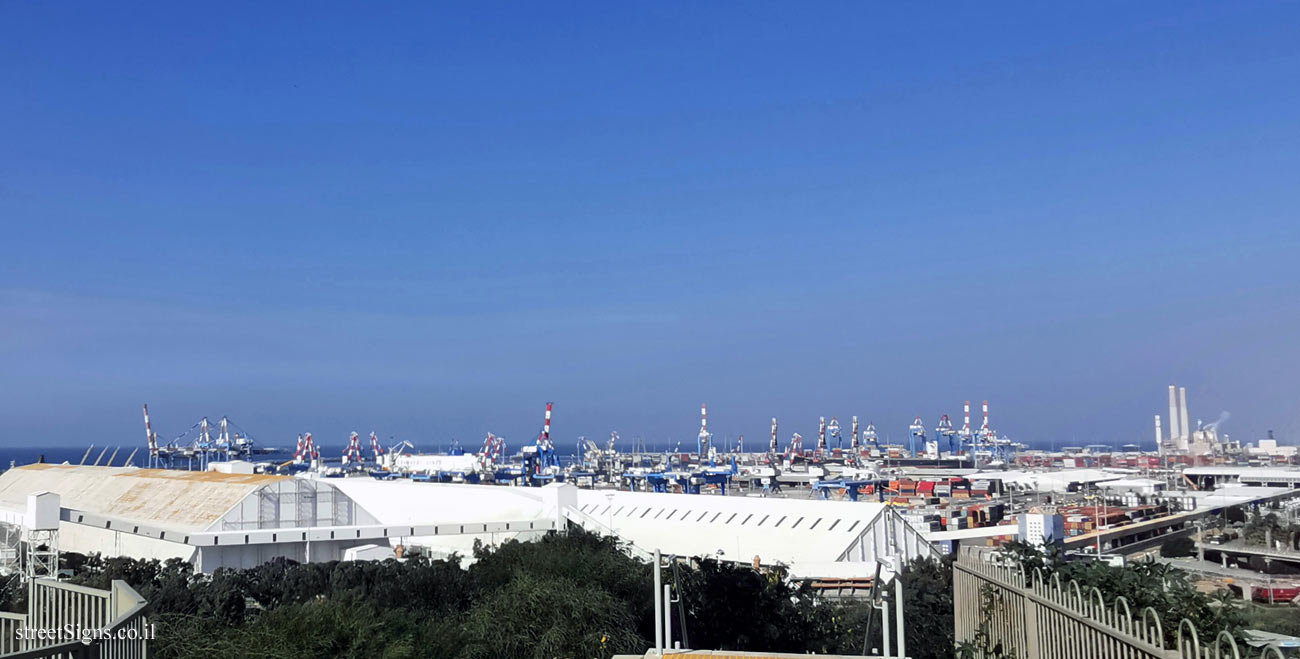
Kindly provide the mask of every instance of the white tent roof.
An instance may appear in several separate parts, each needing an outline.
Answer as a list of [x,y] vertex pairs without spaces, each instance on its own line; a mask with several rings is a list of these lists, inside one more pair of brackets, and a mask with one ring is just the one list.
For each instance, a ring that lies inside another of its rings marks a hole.
[[580,490],[577,508],[645,550],[680,555],[719,555],[726,560],[749,561],[756,555],[765,563],[833,562],[838,560],[881,513],[885,505],[873,502],[853,502],[725,496]]
[[441,524],[463,522],[517,521],[542,518],[544,514],[540,491],[532,488],[485,485],[423,483],[407,480],[382,481],[369,478],[339,478],[326,480],[370,513],[382,524]]

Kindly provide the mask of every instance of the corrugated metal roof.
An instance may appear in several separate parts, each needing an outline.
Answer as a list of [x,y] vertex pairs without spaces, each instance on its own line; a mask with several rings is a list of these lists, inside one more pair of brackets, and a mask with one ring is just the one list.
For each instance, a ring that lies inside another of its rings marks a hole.
[[32,464],[8,470],[0,475],[0,507],[23,508],[29,493],[48,491],[59,493],[62,507],[151,524],[166,529],[189,530],[206,530],[237,504],[260,487],[287,478],[282,476],[229,474],[209,472],[45,464]]
[[721,551],[727,559],[746,561],[757,554],[765,562],[834,562],[870,523],[879,516],[884,506],[873,502],[843,502],[800,499],[580,490],[578,494],[578,509],[645,549],[680,555],[711,555]]

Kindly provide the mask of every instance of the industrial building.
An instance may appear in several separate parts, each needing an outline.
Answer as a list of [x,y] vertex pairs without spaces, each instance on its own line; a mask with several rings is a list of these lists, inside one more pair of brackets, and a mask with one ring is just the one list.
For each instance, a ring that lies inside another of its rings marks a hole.
[[367,478],[316,478],[109,467],[33,464],[0,473],[0,520],[20,519],[29,494],[45,490],[60,496],[60,551],[155,559],[180,558],[207,572],[223,567],[248,568],[279,556],[303,562],[341,560],[350,555],[376,556],[375,546],[417,548],[434,556],[469,555],[476,541],[493,544],[512,539],[528,539],[572,523],[600,533],[617,535],[634,550],[684,556],[711,555],[723,560],[787,565],[792,574],[809,578],[873,575],[877,559],[898,554],[906,558],[933,551],[926,539],[885,504],[581,490],[567,483],[535,488],[386,481]]

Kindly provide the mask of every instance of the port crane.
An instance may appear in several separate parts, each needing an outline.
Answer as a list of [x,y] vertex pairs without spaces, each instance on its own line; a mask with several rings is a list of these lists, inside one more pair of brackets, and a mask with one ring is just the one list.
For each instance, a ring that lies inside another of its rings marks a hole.
[[546,407],[544,421],[542,428],[534,444],[524,446],[521,450],[525,471],[535,485],[540,485],[542,480],[550,480],[559,468],[559,461],[550,432],[553,403],[547,402]]
[[506,450],[506,444],[504,438],[499,437],[490,432],[487,435],[480,451],[477,455],[477,462],[483,473],[491,473],[497,464],[505,454]]
[[871,445],[878,453],[884,453],[878,441],[878,435],[873,423],[869,422],[868,423],[862,434],[862,443]]
[[957,433],[948,414],[943,414],[935,430],[936,439],[947,439],[950,454],[955,455],[957,452],[955,446],[955,440]]
[[786,456],[788,460],[793,461],[794,457],[803,455],[803,437],[797,432],[793,434],[793,435],[786,451]]
[[707,408],[705,404],[701,404],[701,427],[697,439],[698,447],[698,459],[702,462],[710,456],[710,446],[711,434],[707,428]]
[[829,435],[829,438],[835,441],[837,449],[843,449],[843,439],[840,430],[840,426],[838,422],[837,417],[833,416],[826,428]]
[[959,442],[969,447],[968,449],[973,453],[974,449],[973,442],[973,435],[970,423],[970,400],[964,401],[964,422],[962,427],[958,432]]
[[346,467],[355,467],[360,466],[362,461],[359,437],[358,432],[352,431],[349,437],[348,444],[343,453],[341,462]]
[[860,447],[859,436],[860,438],[858,417],[856,415],[852,417],[851,434],[851,450],[857,453]]
[[775,455],[779,452],[778,433],[778,421],[776,417],[773,417],[771,423],[771,433],[769,449],[770,454]]
[[924,449],[926,437],[926,431],[925,426],[919,414],[909,428],[911,441],[910,450],[912,457],[917,457],[916,444],[919,441]]
[[146,441],[149,455],[148,466],[152,468],[168,468],[174,466],[178,457],[186,461],[190,469],[196,466],[201,470],[206,470],[209,462],[225,460],[254,453],[253,440],[239,427],[224,416],[218,421],[215,439],[209,417],[204,417],[164,445],[159,445],[158,434],[153,430],[147,404],[141,404],[146,433]]
[[143,405],[143,412],[149,456],[149,468],[162,468],[159,455],[159,450],[156,433],[152,431],[147,403]]
[[292,460],[287,461],[281,464],[280,467],[287,467],[293,464],[301,465],[306,464],[309,468],[317,465],[319,460],[319,450],[315,445],[312,437],[312,433],[308,432],[298,436],[298,443]]

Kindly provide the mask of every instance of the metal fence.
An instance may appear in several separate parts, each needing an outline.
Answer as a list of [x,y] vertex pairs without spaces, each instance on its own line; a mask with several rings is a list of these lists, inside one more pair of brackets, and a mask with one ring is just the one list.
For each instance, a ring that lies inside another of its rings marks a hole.
[[[147,655],[147,642],[153,631],[145,616],[146,601],[123,581],[115,580],[108,591],[59,582],[51,579],[32,579],[28,589],[28,614],[0,613],[0,659],[144,659]],[[63,637],[42,639],[31,632],[38,630],[56,630],[64,632]]]
[[[1121,595],[1109,603],[1096,587],[1084,591],[1075,580],[1063,585],[1057,573],[1047,577],[1038,570],[1028,575],[1019,565],[977,549],[964,549],[954,564],[954,603],[955,639],[958,644],[969,643],[979,656],[1033,659],[1247,659],[1249,650],[1244,652],[1230,633],[1223,631],[1212,639],[1202,639],[1190,621],[1182,620],[1174,635],[1174,647],[1167,647],[1166,636],[1158,613],[1150,607],[1135,612]],[[1265,659],[1284,659],[1282,652],[1268,646],[1253,656]]]

